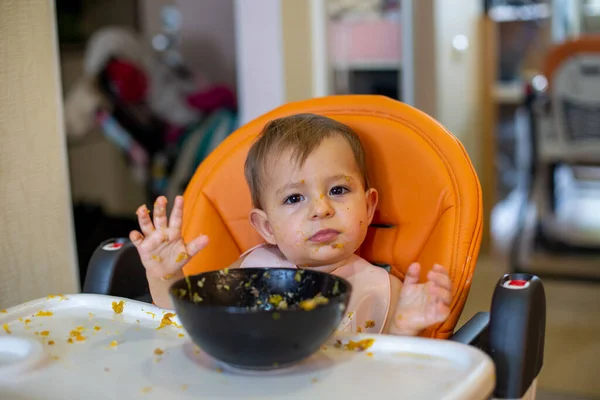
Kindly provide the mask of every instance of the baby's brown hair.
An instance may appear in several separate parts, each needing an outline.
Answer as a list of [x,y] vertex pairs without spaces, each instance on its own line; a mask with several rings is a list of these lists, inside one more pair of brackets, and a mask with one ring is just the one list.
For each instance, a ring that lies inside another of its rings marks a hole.
[[308,157],[320,144],[324,139],[339,135],[347,141],[353,152],[359,170],[362,176],[365,189],[369,187],[369,183],[364,150],[357,134],[350,128],[342,123],[324,116],[313,114],[296,114],[273,120],[267,123],[260,135],[250,149],[245,164],[245,177],[250,190],[254,207],[262,209],[261,192],[263,188],[268,158],[275,154],[280,154],[286,150],[292,149],[292,161],[302,166]]

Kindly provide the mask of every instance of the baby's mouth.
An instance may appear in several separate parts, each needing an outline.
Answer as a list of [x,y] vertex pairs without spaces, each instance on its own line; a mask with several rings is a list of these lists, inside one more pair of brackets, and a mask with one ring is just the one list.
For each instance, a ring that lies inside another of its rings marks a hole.
[[332,229],[324,229],[315,233],[315,234],[308,238],[309,243],[310,242],[319,244],[326,243],[330,242],[337,238],[340,233],[339,231]]

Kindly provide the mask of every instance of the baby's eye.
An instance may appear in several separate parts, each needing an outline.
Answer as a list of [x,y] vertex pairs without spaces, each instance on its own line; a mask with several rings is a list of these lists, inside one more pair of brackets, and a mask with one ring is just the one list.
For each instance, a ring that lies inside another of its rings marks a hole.
[[330,195],[335,196],[339,196],[344,194],[348,192],[349,191],[347,188],[340,186],[335,186],[337,187],[333,187],[330,191]]
[[302,195],[298,194],[294,194],[292,195],[287,197],[284,202],[286,204],[294,204],[302,201],[304,198]]

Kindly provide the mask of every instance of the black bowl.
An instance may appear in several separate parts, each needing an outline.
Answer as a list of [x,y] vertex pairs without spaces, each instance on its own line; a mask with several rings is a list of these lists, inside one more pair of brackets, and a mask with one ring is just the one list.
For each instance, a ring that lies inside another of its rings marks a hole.
[[351,286],[348,281],[330,274],[308,270],[300,270],[285,268],[249,268],[207,272],[182,279],[171,285],[171,297],[180,320],[192,339],[201,349],[214,358],[231,366],[244,369],[269,369],[280,368],[294,364],[308,357],[317,351],[335,331],[342,319],[351,294]]

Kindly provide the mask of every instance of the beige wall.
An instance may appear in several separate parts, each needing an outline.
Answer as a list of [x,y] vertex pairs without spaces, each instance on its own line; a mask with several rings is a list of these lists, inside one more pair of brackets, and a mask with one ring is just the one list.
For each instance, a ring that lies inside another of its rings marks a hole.
[[313,97],[312,51],[313,52],[311,40],[311,24],[310,1],[282,0],[281,4],[283,48],[285,87],[285,101],[289,102],[306,99]]
[[0,276],[0,309],[52,293],[67,293],[78,291],[73,229],[64,135],[55,30],[54,2],[49,0],[31,1],[0,2],[0,89],[0,133],[2,141],[0,148],[0,227]]

